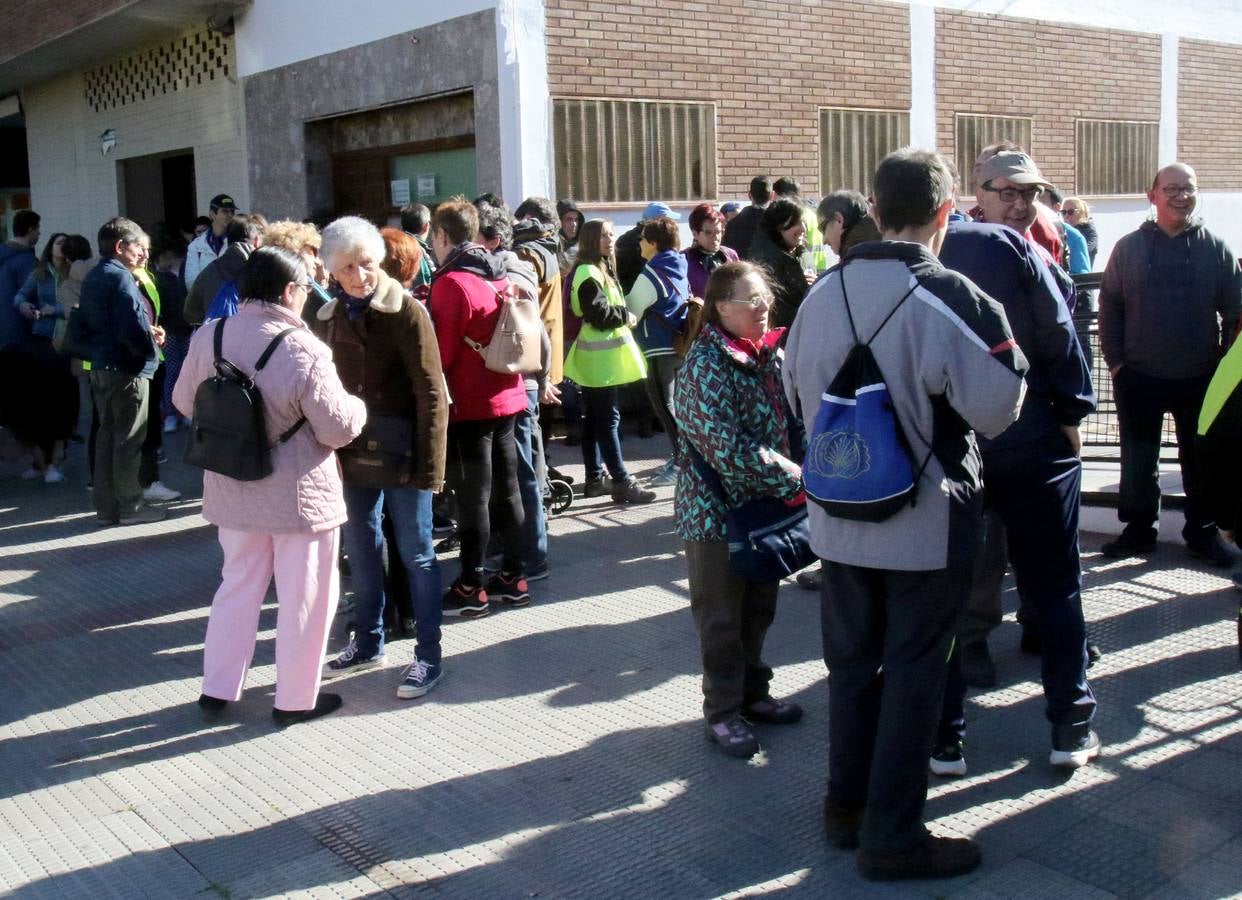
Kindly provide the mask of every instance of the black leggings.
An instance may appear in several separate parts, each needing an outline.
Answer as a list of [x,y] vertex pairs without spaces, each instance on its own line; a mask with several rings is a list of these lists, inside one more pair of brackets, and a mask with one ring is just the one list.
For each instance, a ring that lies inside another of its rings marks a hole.
[[459,509],[459,531],[462,571],[461,580],[467,587],[481,584],[482,553],[490,538],[489,500],[491,511],[495,516],[502,553],[502,569],[508,574],[522,571],[522,527],[524,518],[517,473],[517,456],[514,438],[514,415],[492,419],[451,423],[448,428],[447,481],[455,492]]

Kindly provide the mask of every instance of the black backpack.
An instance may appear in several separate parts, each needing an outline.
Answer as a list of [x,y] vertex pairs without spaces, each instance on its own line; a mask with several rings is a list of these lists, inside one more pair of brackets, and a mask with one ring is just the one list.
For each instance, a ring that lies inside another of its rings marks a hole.
[[[184,458],[185,462],[240,481],[257,481],[271,474],[271,446],[268,442],[262,398],[254,380],[222,356],[222,337],[225,318],[215,322],[213,340],[216,375],[202,382],[195,394],[190,432]],[[290,326],[274,337],[256,363],[255,374],[262,370],[281,341],[299,326]],[[306,421],[304,416],[278,438],[277,444],[287,442]]]

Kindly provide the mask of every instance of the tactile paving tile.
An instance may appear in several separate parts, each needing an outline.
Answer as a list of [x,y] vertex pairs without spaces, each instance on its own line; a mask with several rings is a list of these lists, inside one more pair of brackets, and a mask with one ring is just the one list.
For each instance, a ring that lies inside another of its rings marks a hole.
[[[851,854],[824,847],[820,806],[826,777],[827,697],[816,596],[783,584],[765,655],[776,668],[773,691],[803,703],[807,718],[797,728],[760,728],[765,751],[749,763],[724,758],[702,738],[699,647],[689,615],[684,557],[672,529],[671,489],[645,508],[582,499],[550,521],[552,577],[533,584],[531,606],[444,625],[445,682],[420,701],[398,702],[394,693],[414,641],[391,642],[388,666],[331,682],[346,701],[341,713],[281,732],[271,724],[275,606],[267,605],[245,696],[217,725],[205,724],[194,707],[207,609],[218,580],[219,548],[190,491],[168,521],[130,530],[92,528],[82,493],[46,492],[21,483],[12,508],[0,516],[0,678],[13,687],[0,711],[0,892],[32,897],[296,896],[685,897],[784,895],[878,897],[1224,896],[1242,884],[1242,814],[1235,812],[1242,755],[1242,700],[1237,689],[1236,596],[1228,580],[1163,546],[1149,562],[1104,560],[1084,539],[1084,614],[1106,656],[1092,671],[1105,750],[1100,762],[1068,776],[1050,769],[1038,660],[1019,652],[1013,586],[1005,592],[1006,618],[991,640],[1002,684],[968,698],[967,778],[932,782],[927,814],[937,830],[977,837],[986,856],[980,871],[947,882],[882,885],[859,881]],[[633,472],[654,473],[664,445],[657,439],[624,445]],[[553,462],[582,479],[578,453],[554,444]],[[173,462],[164,476],[177,488],[192,487],[194,476]],[[458,570],[451,556],[443,564],[446,583]]]

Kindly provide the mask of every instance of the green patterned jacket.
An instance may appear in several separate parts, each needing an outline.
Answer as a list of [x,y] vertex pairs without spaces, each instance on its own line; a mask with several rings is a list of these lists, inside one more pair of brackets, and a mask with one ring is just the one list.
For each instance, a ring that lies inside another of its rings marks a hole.
[[790,429],[786,427],[785,402],[781,379],[782,350],[779,345],[785,329],[771,330],[759,344],[757,358],[746,346],[709,323],[695,340],[677,376],[674,404],[678,426],[678,468],[675,498],[675,530],[684,541],[724,541],[726,508],[704,483],[691,462],[685,443],[689,442],[720,475],[730,507],[758,497],[794,498],[802,491],[800,464],[805,448],[801,427],[794,429],[798,446],[790,447]]

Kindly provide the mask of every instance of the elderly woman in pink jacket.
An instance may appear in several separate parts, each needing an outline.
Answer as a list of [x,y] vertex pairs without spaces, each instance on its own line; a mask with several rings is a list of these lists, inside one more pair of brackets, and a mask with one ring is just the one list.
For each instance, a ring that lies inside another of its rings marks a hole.
[[[302,257],[284,249],[263,246],[252,253],[237,282],[242,303],[223,329],[222,356],[249,375],[272,338],[292,325],[299,328],[285,336],[255,380],[261,393],[271,445],[272,473],[262,480],[242,482],[208,470],[204,474],[203,516],[217,526],[224,557],[221,584],[213,599],[205,641],[203,689],[198,703],[207,715],[219,715],[229,701],[239,700],[254,650],[261,604],[274,575],[278,602],[276,649],[277,682],[273,718],[281,726],[316,718],[340,708],[340,696],[319,692],[321,663],[339,596],[338,527],[347,519],[339,467],[333,451],[358,436],[366,419],[364,402],[343,389],[327,346],[302,327],[300,315],[312,282]],[[196,332],[172,396],[175,407],[190,416],[197,388],[214,373],[213,325]],[[302,418],[306,420],[287,440],[279,441]]]

